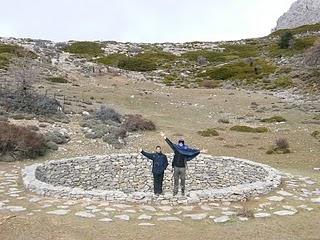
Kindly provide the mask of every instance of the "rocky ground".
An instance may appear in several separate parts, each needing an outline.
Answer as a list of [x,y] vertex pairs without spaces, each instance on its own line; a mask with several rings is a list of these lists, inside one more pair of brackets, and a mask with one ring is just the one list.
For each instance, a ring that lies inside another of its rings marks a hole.
[[[319,101],[313,101],[286,91],[274,93],[233,89],[180,89],[159,85],[153,82],[143,82],[119,76],[108,75],[92,77],[86,77],[75,72],[70,72],[73,83],[40,83],[50,93],[59,93],[70,102],[65,106],[70,122],[46,122],[44,129],[57,127],[66,129],[70,137],[70,141],[40,159],[12,163],[0,162],[0,239],[157,239],[161,238],[174,239],[214,238],[219,239],[318,239],[320,235],[318,226],[320,222],[319,214],[320,180],[319,172],[320,162],[319,156],[320,152],[319,140],[311,136],[312,132],[320,129],[320,123],[317,117],[320,111]],[[162,145],[164,153],[171,152],[159,134],[160,130],[165,132],[173,141],[180,135],[184,135],[186,141],[189,145],[207,149],[210,155],[233,156],[248,159],[267,164],[288,174],[285,178],[281,187],[268,195],[237,203],[221,202],[187,205],[152,206],[119,204],[89,200],[72,201],[65,199],[43,198],[25,190],[22,184],[20,172],[25,165],[52,159],[119,152],[136,152],[141,147],[151,152],[156,145]],[[108,104],[123,113],[139,113],[155,122],[158,130],[130,135],[127,145],[123,150],[115,149],[99,139],[86,139],[79,123],[84,112],[97,108],[101,104]],[[285,137],[289,141],[291,154],[265,154],[277,137]],[[255,127],[267,127],[270,131],[266,133],[250,133],[231,131],[233,125],[245,125]],[[211,127],[218,131],[219,136],[203,137],[197,132]],[[259,120],[280,115],[288,121],[279,123],[266,123]],[[18,120],[8,119],[12,122],[23,125],[41,125],[37,120]]]

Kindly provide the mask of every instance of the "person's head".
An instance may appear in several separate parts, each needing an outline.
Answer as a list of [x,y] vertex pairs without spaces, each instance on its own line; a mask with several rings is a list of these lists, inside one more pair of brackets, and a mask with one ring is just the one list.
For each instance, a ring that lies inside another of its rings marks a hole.
[[178,142],[179,147],[180,146],[184,146],[185,144],[184,139],[180,139]]
[[161,146],[156,146],[156,151],[157,153],[161,153]]

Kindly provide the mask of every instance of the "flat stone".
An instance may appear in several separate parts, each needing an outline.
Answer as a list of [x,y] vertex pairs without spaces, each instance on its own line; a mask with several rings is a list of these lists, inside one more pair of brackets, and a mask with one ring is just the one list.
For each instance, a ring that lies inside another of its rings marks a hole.
[[168,217],[164,217],[156,219],[159,221],[181,221],[181,219],[177,217],[169,216]]
[[98,221],[105,222],[110,222],[114,221],[110,218],[101,218],[103,219],[99,219]]
[[210,206],[206,205],[200,205],[200,208],[205,211],[211,211],[212,209]]
[[248,221],[250,219],[246,217],[239,217],[237,218],[241,221]]
[[284,197],[280,196],[273,196],[266,198],[271,201],[274,201],[279,202],[284,200]]
[[141,208],[147,211],[151,211],[154,212],[157,210],[153,207],[148,205],[143,205],[139,207],[141,207]]
[[224,223],[230,220],[230,217],[228,216],[219,216],[221,217],[214,218],[213,222],[214,221],[216,223]]
[[62,209],[68,209],[70,207],[68,206],[60,205],[58,206],[57,207],[57,208]]
[[179,208],[185,211],[192,211],[194,208],[194,206],[180,206]]
[[30,199],[29,198],[29,202],[32,202],[33,203],[41,201],[42,198],[38,197],[34,197]]
[[158,208],[163,211],[168,212],[172,210],[173,208],[170,206],[159,206]]
[[186,214],[182,216],[187,217],[188,217],[192,219],[193,220],[202,220],[206,218],[207,216],[207,214],[203,213],[205,214]]
[[117,208],[124,209],[132,207],[130,205],[122,204],[115,204],[112,206]]
[[311,202],[316,203],[320,203],[320,198],[313,198],[312,197]]
[[277,211],[272,214],[274,214],[280,216],[290,216],[295,214],[298,212],[287,210],[279,210],[281,211]]
[[137,225],[142,226],[155,226],[155,224],[151,223],[140,223]]
[[27,209],[21,206],[6,206],[6,210],[7,209],[12,212],[19,212],[24,211]]
[[130,217],[127,215],[116,215],[113,217],[120,219],[120,220],[129,221]]
[[233,211],[226,211],[222,212],[223,215],[230,216],[238,214],[237,213]]
[[277,191],[278,194],[285,197],[293,196],[294,195],[286,191],[282,190],[279,191]]
[[106,211],[116,211],[116,209],[114,208],[107,207],[103,209]]
[[138,219],[139,220],[151,220],[152,218],[152,216],[144,214],[143,214],[139,216]]
[[58,209],[59,210],[55,210],[47,212],[47,214],[60,215],[65,215],[70,212],[70,210]]
[[75,213],[75,215],[83,218],[93,218],[96,216],[93,214],[85,211],[82,211]]
[[255,213],[254,216],[256,218],[264,218],[269,217],[272,215],[268,213]]

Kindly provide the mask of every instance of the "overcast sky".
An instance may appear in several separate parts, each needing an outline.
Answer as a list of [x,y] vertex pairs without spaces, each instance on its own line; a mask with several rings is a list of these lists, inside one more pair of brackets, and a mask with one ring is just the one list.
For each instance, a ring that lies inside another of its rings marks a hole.
[[130,0],[1,0],[0,27],[0,37],[25,37],[47,39],[58,41],[71,40],[110,40],[140,42],[167,42],[204,41],[233,40],[267,35],[276,24],[277,19],[288,9],[294,0]]

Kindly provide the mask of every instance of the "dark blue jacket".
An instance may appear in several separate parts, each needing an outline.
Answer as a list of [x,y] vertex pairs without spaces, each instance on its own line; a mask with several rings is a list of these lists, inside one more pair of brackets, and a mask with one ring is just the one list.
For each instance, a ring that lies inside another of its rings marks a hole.
[[175,167],[185,168],[186,166],[186,162],[191,160],[198,156],[200,154],[200,150],[198,149],[189,148],[187,145],[181,147],[176,144],[172,143],[167,137],[165,140],[172,149],[174,151],[174,155],[172,163],[172,167],[174,168]]
[[166,155],[162,153],[148,153],[144,151],[140,152],[146,157],[153,161],[152,172],[158,174],[163,174],[168,165],[168,161]]

